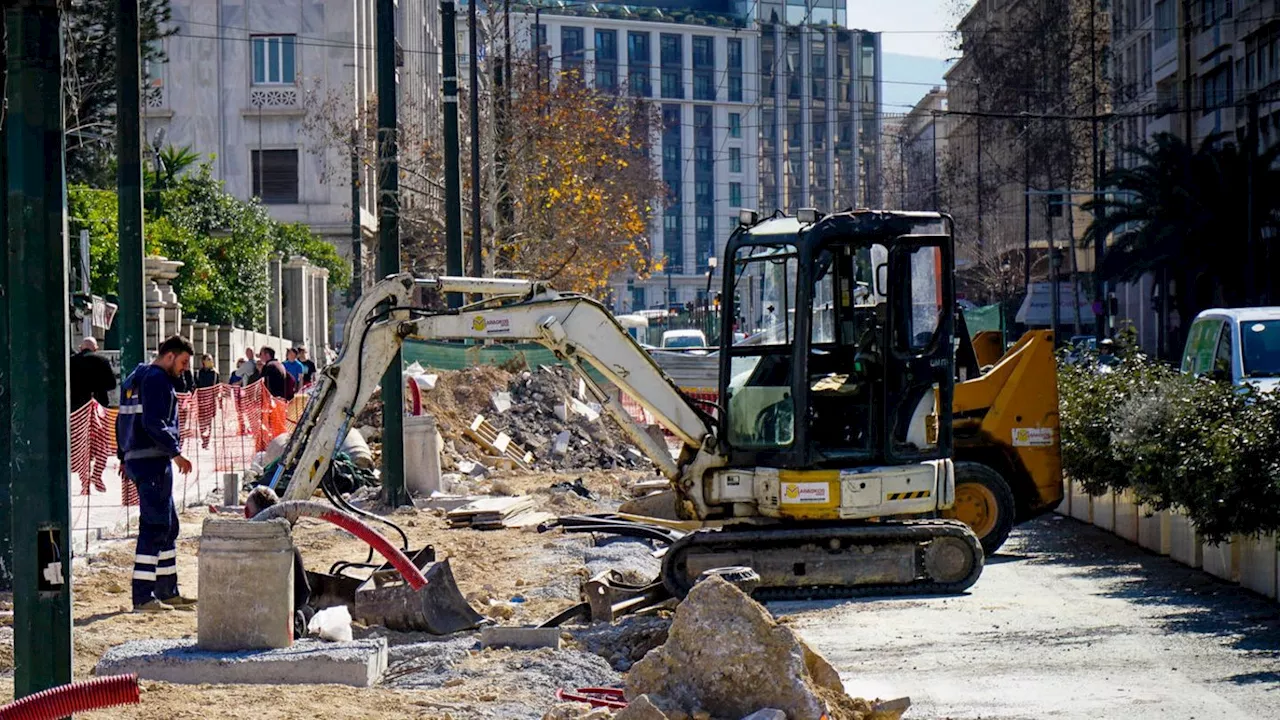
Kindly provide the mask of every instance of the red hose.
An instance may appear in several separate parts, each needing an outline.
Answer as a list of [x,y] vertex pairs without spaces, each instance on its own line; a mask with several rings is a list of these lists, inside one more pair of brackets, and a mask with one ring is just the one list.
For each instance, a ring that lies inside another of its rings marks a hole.
[[78,713],[124,704],[137,704],[140,700],[137,674],[124,675],[103,677],[56,687],[22,698],[0,708],[0,720],[57,720]]
[[253,520],[265,520],[282,517],[295,521],[300,516],[312,517],[327,521],[345,530],[365,542],[392,564],[412,589],[416,591],[427,585],[427,581],[420,570],[407,556],[368,525],[359,519],[345,512],[320,503],[305,501],[287,501],[272,506],[255,516]]

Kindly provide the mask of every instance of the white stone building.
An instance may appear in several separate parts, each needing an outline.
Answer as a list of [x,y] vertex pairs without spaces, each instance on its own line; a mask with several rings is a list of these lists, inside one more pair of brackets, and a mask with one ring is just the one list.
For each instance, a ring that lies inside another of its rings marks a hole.
[[[172,0],[172,22],[178,33],[164,40],[167,62],[146,69],[156,91],[144,110],[144,129],[149,143],[163,130],[163,144],[189,148],[213,159],[213,172],[231,194],[241,198],[260,197],[275,220],[303,223],[334,244],[344,257],[352,259],[353,220],[357,219],[363,236],[365,276],[371,278],[376,250],[375,174],[371,168],[362,169],[358,207],[353,213],[353,182],[350,153],[339,141],[326,141],[307,127],[306,113],[324,103],[349,118],[354,129],[358,112],[375,98],[375,0]],[[423,133],[438,126],[440,95],[438,8],[425,0],[398,0],[397,9],[398,78],[402,123]]]

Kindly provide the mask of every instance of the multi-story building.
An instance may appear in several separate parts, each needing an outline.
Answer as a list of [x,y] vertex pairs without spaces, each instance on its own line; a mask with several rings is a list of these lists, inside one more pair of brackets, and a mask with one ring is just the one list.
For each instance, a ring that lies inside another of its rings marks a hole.
[[[143,112],[147,138],[164,129],[164,142],[213,157],[213,172],[231,194],[241,198],[259,197],[275,220],[305,223],[317,234],[332,242],[346,259],[353,258],[353,215],[358,213],[368,274],[376,253],[376,176],[368,165],[359,172],[359,201],[354,208],[350,138],[335,132],[328,137],[316,129],[325,124],[368,133],[357,120],[375,98],[375,0],[171,0],[172,22],[178,33],[164,40],[167,62],[146,69],[154,89]],[[439,13],[426,3],[403,1],[397,5],[398,84],[402,127],[430,135],[440,116]],[[371,138],[361,136],[359,145],[369,147]],[[313,117],[324,112],[335,114],[333,118]]]
[[937,210],[941,205],[939,189],[941,165],[947,156],[951,117],[947,115],[948,103],[946,90],[935,86],[918,101],[905,117],[900,130],[899,143],[904,176],[901,209],[914,210]]
[[698,301],[706,293],[710,258],[718,256],[742,208],[793,212],[802,206],[832,210],[880,203],[879,116],[880,48],[877,34],[845,29],[844,3],[828,0],[802,5],[762,2],[749,5],[720,0],[678,4],[665,0],[633,3],[562,4],[524,12],[518,35],[540,45],[551,74],[578,67],[587,81],[604,90],[652,99],[664,120],[651,152],[670,191],[651,232],[650,247],[664,262],[663,271],[647,279],[619,277],[612,288],[615,308],[622,312]]

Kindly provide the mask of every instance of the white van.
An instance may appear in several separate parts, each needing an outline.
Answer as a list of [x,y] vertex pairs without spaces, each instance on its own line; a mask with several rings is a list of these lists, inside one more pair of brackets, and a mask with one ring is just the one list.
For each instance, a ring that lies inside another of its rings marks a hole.
[[1273,390],[1280,386],[1280,307],[1257,307],[1253,308],[1213,309],[1202,311],[1191,325],[1182,357],[1181,370],[1186,373],[1212,377],[1239,386],[1250,385],[1261,390]]

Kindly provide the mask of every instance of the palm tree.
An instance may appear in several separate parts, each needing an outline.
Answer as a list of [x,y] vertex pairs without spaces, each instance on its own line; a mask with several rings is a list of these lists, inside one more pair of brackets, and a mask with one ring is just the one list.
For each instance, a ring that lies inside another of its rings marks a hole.
[[[1109,280],[1132,281],[1154,272],[1163,281],[1167,297],[1182,319],[1183,330],[1195,314],[1207,307],[1256,303],[1264,294],[1257,291],[1258,268],[1265,266],[1266,247],[1257,247],[1250,264],[1249,183],[1250,161],[1248,152],[1219,136],[1206,138],[1196,150],[1177,136],[1157,133],[1150,146],[1131,149],[1140,159],[1138,166],[1113,170],[1103,180],[1110,194],[1085,204],[1085,210],[1100,210],[1082,238],[1085,244],[1112,237],[1100,270]],[[1273,166],[1280,153],[1280,145],[1269,149],[1254,160],[1257,237],[1267,238],[1280,221],[1280,173]],[[1179,338],[1171,338],[1165,347],[1180,352]]]

